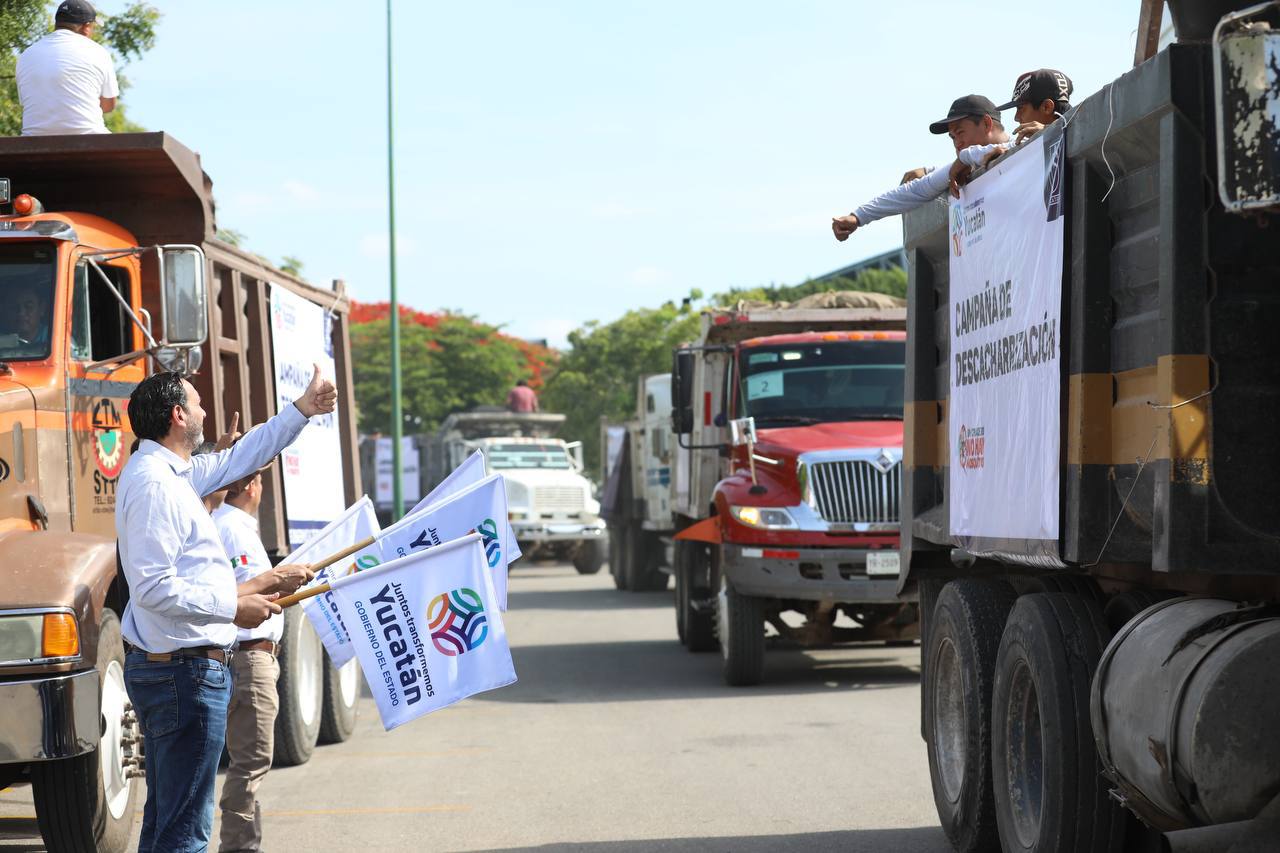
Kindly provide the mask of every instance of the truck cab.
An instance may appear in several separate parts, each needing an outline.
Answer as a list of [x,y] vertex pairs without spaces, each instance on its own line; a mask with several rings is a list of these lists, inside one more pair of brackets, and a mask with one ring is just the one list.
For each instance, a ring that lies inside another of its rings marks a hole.
[[[41,832],[49,849],[120,851],[129,847],[143,773],[142,742],[123,682],[124,650],[119,624],[129,596],[119,574],[115,534],[116,487],[134,437],[127,413],[127,400],[139,381],[156,370],[175,370],[187,376],[200,393],[212,434],[226,429],[232,410],[254,425],[274,414],[277,401],[273,380],[269,287],[276,283],[330,309],[336,356],[349,368],[344,294],[317,290],[216,239],[211,184],[194,153],[162,132],[101,137],[0,138],[0,289],[7,310],[0,314],[0,789],[15,781],[30,781]],[[287,763],[281,745],[308,757],[330,708],[331,677],[316,640],[309,696],[299,688],[282,690],[276,764]],[[281,558],[288,548],[281,473],[268,472],[259,518],[267,551]],[[345,450],[340,461],[348,484],[359,482],[354,454]],[[280,655],[283,669],[298,655],[286,646]],[[342,710],[354,725],[355,693]],[[300,707],[312,709],[311,717],[294,726]],[[342,427],[354,447],[354,420]],[[351,411],[349,377],[344,384],[346,411]]]
[[516,413],[497,408],[481,407],[474,411],[449,415],[428,443],[429,487],[433,487],[475,450],[483,452],[488,472],[502,474],[507,493],[509,520],[523,553],[531,559],[544,557],[571,560],[579,573],[593,574],[604,564],[605,530],[592,483],[583,475],[582,442],[567,442],[553,435],[566,421],[562,413]]

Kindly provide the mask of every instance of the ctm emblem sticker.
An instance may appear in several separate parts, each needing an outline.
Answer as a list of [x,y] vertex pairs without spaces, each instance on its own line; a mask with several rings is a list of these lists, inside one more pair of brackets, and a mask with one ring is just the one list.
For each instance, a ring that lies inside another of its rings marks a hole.
[[478,593],[471,588],[460,588],[433,598],[429,603],[427,613],[432,642],[437,650],[446,656],[458,656],[474,650],[483,644],[489,633],[488,620],[483,602]]
[[123,444],[120,430],[121,420],[119,413],[113,401],[108,398],[102,398],[93,407],[93,427],[96,434],[94,443],[95,459],[99,471],[106,479],[115,479],[121,472],[124,462]]

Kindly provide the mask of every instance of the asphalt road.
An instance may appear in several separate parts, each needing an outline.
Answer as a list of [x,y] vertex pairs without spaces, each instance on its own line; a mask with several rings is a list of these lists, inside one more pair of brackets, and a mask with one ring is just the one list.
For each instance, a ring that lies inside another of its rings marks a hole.
[[[919,725],[919,649],[866,646],[817,652],[775,651],[767,659],[766,684],[756,688],[727,688],[720,678],[718,655],[689,655],[676,641],[670,593],[617,593],[607,573],[581,578],[569,566],[545,564],[513,570],[507,626],[520,681],[384,734],[370,699],[364,700],[357,734],[345,744],[320,748],[307,766],[271,771],[261,792],[268,850],[344,851],[355,850],[460,851],[494,850],[649,851],[844,851],[850,853],[945,853],[949,850],[934,813]],[[27,788],[0,791],[0,849],[42,851]]]

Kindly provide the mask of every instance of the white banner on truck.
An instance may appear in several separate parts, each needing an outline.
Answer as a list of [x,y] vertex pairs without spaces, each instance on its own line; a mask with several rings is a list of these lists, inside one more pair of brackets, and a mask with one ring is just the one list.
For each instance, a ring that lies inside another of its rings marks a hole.
[[1060,361],[1064,226],[1062,184],[1065,140],[1055,125],[962,189],[960,200],[951,199],[949,223],[951,355],[951,374],[948,416],[950,435],[949,507],[951,536],[961,545],[977,553],[1003,552],[1050,559],[1058,558],[1061,370]]
[[[295,443],[280,455],[289,543],[296,549],[344,512],[344,492],[341,443],[337,410],[330,414],[314,418]],[[310,382],[317,363],[325,377],[336,379],[329,315],[323,308],[274,283],[270,288],[273,363],[278,408],[283,408],[302,395]]]
[[[389,505],[393,503],[393,439],[389,437],[378,437],[375,443],[375,500],[380,505]],[[402,498],[405,503],[417,502],[420,498],[419,451],[412,436],[406,436],[401,438],[401,482]]]

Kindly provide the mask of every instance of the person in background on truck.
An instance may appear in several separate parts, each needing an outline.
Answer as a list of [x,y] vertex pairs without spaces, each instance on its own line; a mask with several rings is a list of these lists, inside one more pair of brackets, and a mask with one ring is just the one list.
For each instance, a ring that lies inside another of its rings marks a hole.
[[508,395],[506,404],[509,411],[523,413],[532,413],[540,411],[536,393],[528,385],[527,380],[519,379]]
[[844,241],[860,227],[880,219],[908,212],[941,196],[968,170],[980,165],[988,150],[981,147],[1008,142],[1009,138],[1001,123],[1000,112],[989,98],[978,95],[968,95],[954,100],[946,117],[930,124],[929,129],[934,135],[949,134],[957,155],[956,162],[927,173],[876,197],[846,216],[832,218],[832,230],[837,240]]
[[281,574],[271,573],[238,585],[214,522],[200,501],[203,495],[253,474],[296,439],[312,417],[335,411],[336,391],[317,368],[304,395],[226,451],[191,457],[202,440],[205,415],[198,391],[177,372],[158,373],[143,380],[130,396],[127,414],[140,443],[119,477],[116,523],[121,563],[131,594],[121,622],[126,648],[125,683],[144,737],[147,789],[139,851],[205,850],[212,831],[214,782],[225,737],[230,681],[227,666],[238,628],[256,628],[281,609],[274,601],[281,588]]
[[[223,853],[258,852],[262,841],[262,817],[256,793],[271,766],[274,742],[274,727],[279,705],[276,683],[280,674],[276,656],[283,631],[283,615],[276,613],[256,628],[240,628],[231,666],[232,690],[227,713],[226,746],[230,759],[219,804],[222,814],[219,849]],[[212,515],[238,584],[272,572],[288,569],[289,578],[281,578],[280,592],[290,591],[312,577],[312,573],[299,566],[273,568],[260,538],[257,514],[263,491],[262,471],[258,471],[228,486],[225,502]]]
[[93,40],[97,19],[96,9],[86,0],[63,0],[55,14],[55,30],[29,47],[19,56],[16,66],[16,80],[23,113],[23,136],[100,134],[108,132],[103,115],[114,110],[120,92],[110,52]]

